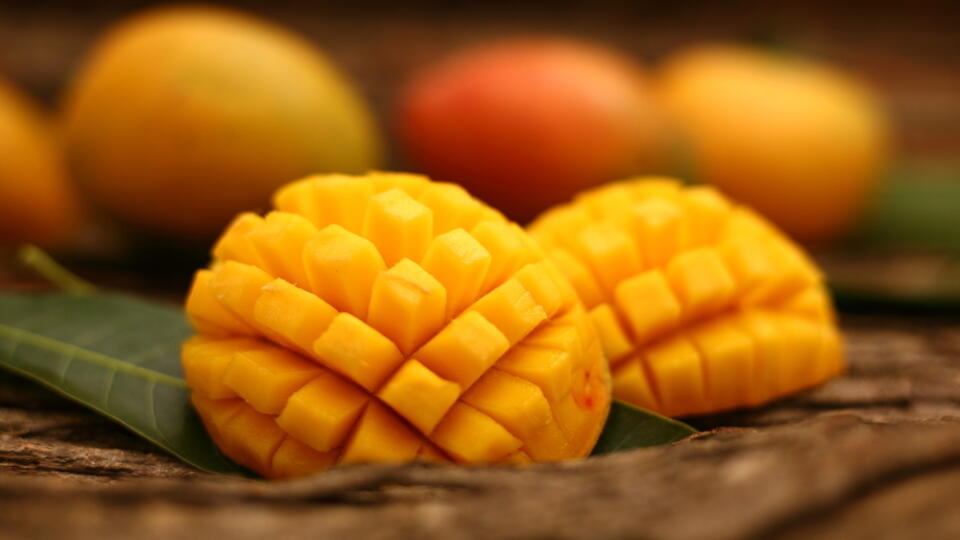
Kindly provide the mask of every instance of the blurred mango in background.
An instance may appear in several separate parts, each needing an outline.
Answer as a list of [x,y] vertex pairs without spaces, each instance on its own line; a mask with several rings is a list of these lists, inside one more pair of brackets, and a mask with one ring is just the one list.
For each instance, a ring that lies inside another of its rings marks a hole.
[[713,184],[735,198],[757,209],[798,239],[808,243],[821,243],[841,237],[856,220],[877,183],[888,156],[890,135],[886,115],[870,90],[850,75],[832,67],[792,55],[729,45],[702,45],[678,51],[665,60],[658,73],[658,89],[675,123],[694,179]]
[[37,243],[49,248],[61,247],[75,238],[83,219],[82,205],[68,179],[53,124],[44,111],[27,96],[5,81],[0,80],[0,247],[8,247],[25,242]]
[[437,179],[459,183],[478,196],[517,220],[527,220],[553,204],[569,199],[579,191],[599,183],[657,169],[664,159],[663,126],[659,108],[655,104],[646,74],[631,59],[596,45],[558,38],[530,37],[484,43],[460,52],[424,69],[409,82],[399,99],[397,117],[400,142],[415,168]]
[[143,13],[117,25],[97,45],[68,90],[64,104],[67,158],[78,183],[97,206],[122,222],[162,236],[201,242],[215,234],[239,211],[263,207],[275,187],[313,172],[360,173],[381,164],[381,141],[365,102],[337,68],[309,42],[279,27],[242,13],[214,7],[167,7]]

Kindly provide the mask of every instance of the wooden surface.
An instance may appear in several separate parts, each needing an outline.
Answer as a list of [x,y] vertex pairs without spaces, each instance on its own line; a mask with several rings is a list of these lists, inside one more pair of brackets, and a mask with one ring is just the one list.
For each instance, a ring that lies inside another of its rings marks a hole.
[[283,483],[213,477],[191,470],[102,419],[29,384],[6,376],[0,384],[0,538],[287,538],[680,538],[944,538],[960,534],[960,343],[960,319],[857,316],[845,320],[851,364],[849,374],[818,389],[768,407],[691,420],[700,428],[713,430],[669,446],[633,451],[578,462],[525,468],[385,467],[343,467],[305,480]]

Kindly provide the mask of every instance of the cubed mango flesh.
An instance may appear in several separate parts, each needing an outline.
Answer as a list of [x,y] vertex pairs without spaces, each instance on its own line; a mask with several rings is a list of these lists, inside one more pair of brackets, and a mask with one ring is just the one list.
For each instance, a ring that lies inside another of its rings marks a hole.
[[[197,334],[183,345],[182,361],[195,406],[212,437],[228,457],[264,476],[287,478],[316,473],[339,463],[393,463],[413,461],[476,463],[524,463],[578,458],[587,455],[597,440],[610,405],[610,377],[602,346],[572,286],[524,230],[454,185],[435,183],[414,174],[374,173],[364,176],[314,176],[284,187],[274,197],[276,210],[263,217],[244,213],[231,224],[214,248],[211,267],[198,271],[186,307]],[[596,256],[606,261],[637,261],[625,236]]]
[[819,271],[801,249],[757,214],[726,199],[710,186],[687,186],[665,178],[639,178],[611,184],[578,195],[573,202],[550,209],[528,227],[530,232],[585,305],[612,369],[614,397],[671,416],[685,416],[763,404],[773,399],[823,383],[843,370],[842,345],[831,302]]

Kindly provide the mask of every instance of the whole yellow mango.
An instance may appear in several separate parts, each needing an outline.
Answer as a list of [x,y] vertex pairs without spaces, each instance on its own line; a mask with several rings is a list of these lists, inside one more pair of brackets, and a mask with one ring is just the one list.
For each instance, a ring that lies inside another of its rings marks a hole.
[[27,97],[5,81],[0,80],[0,245],[12,245],[24,242],[31,242],[54,248],[72,239],[80,223],[81,205],[66,173],[53,127],[41,109]]
[[609,372],[598,339],[574,291],[522,229],[455,186],[412,175],[376,173],[365,176],[326,175],[308,178],[282,188],[275,197],[275,210],[262,217],[248,212],[236,218],[214,246],[211,266],[197,273],[185,309],[198,334],[184,344],[181,358],[193,401],[211,436],[227,456],[266,477],[292,477],[320,471],[336,463],[402,462],[424,460],[466,463],[521,463],[584,457],[595,445],[610,405]]
[[681,51],[666,60],[659,71],[658,88],[677,125],[682,143],[688,152],[694,178],[715,185],[733,197],[755,208],[797,239],[808,243],[825,242],[845,233],[858,216],[887,158],[889,133],[886,118],[874,95],[862,84],[841,70],[800,57],[726,45],[707,45]]
[[100,41],[71,85],[65,99],[66,141],[70,166],[84,189],[97,204],[122,221],[162,235],[199,240],[212,237],[239,211],[265,207],[274,188],[313,172],[363,172],[379,164],[381,151],[379,137],[365,103],[330,61],[306,41],[284,29],[241,13],[213,7],[174,7],[149,11],[117,25]]

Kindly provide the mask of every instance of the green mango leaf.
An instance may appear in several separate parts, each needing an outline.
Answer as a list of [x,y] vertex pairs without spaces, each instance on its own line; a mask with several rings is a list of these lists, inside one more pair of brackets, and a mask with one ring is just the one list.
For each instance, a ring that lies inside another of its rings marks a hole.
[[244,470],[220,454],[191,406],[179,359],[179,346],[191,331],[180,309],[119,294],[2,294],[0,298],[0,366],[31,379],[121,424],[189,464],[209,472],[244,474]]
[[591,455],[598,455],[638,448],[660,445],[680,440],[696,433],[696,429],[686,424],[619,401],[614,401],[609,416],[599,440]]
[[919,162],[900,164],[891,171],[874,196],[847,244],[857,249],[881,250],[909,250],[940,251],[960,255],[960,220],[957,215],[960,205],[960,162]]
[[952,162],[901,163],[894,168],[881,186],[852,236],[842,245],[830,251],[817,253],[816,257],[828,276],[829,284],[840,307],[847,310],[880,309],[937,311],[954,310],[960,307],[960,220],[957,216],[960,205],[960,163]]

